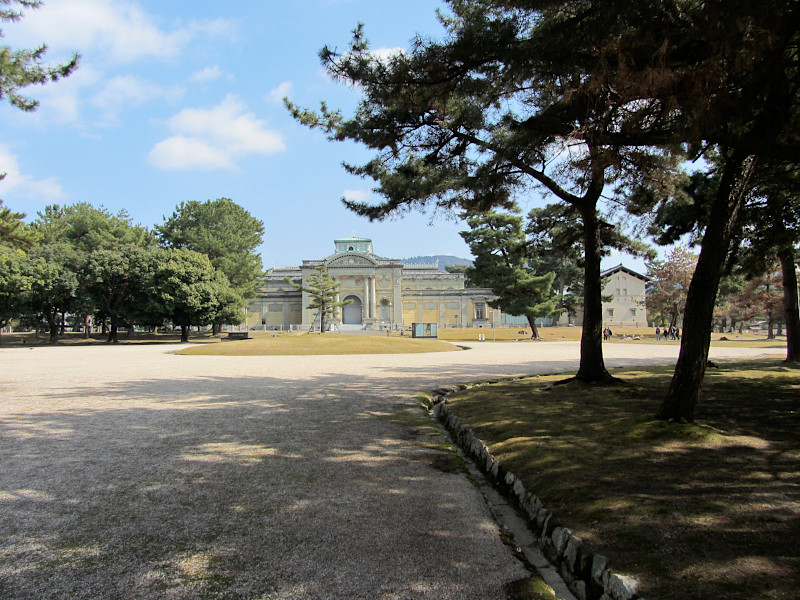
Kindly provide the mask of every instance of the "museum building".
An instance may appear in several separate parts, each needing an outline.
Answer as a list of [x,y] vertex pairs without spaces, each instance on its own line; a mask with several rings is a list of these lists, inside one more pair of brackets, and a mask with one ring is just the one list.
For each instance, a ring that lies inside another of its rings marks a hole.
[[250,302],[247,324],[249,328],[264,328],[273,330],[306,329],[319,326],[318,314],[307,308],[310,302],[309,294],[290,285],[285,279],[306,286],[308,276],[315,273],[317,267],[324,266],[341,286],[338,299],[351,301],[339,310],[332,327],[340,329],[373,329],[409,327],[414,323],[437,323],[439,327],[488,327],[501,325],[501,310],[490,307],[488,302],[495,298],[491,290],[484,288],[465,288],[465,274],[441,272],[436,265],[404,265],[401,260],[382,258],[374,253],[372,239],[353,237],[334,240],[335,252],[324,259],[303,261],[300,267],[272,269],[266,276],[259,296]]

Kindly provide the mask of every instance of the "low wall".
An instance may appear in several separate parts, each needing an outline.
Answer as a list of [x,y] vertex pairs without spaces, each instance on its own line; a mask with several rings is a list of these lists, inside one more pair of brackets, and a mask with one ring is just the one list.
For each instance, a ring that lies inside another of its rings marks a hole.
[[608,567],[607,560],[603,555],[592,553],[584,544],[582,540],[565,527],[559,525],[550,509],[546,508],[538,497],[527,490],[521,480],[492,457],[487,447],[447,404],[448,396],[458,391],[487,383],[438,389],[433,392],[430,408],[434,416],[449,432],[454,440],[506,497],[516,505],[528,522],[530,529],[537,537],[537,544],[547,558],[559,571],[566,584],[579,600],[641,600],[638,594],[639,582],[634,578],[614,573]]

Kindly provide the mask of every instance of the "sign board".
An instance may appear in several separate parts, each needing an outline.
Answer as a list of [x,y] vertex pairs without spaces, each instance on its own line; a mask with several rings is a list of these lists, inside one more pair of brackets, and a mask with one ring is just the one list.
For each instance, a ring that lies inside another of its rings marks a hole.
[[438,338],[438,323],[412,323],[412,338]]

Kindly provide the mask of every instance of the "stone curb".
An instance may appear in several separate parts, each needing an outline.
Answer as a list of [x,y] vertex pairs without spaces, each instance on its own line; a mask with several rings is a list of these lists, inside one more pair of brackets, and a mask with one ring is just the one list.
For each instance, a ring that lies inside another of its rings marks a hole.
[[520,510],[536,537],[536,543],[546,558],[559,572],[572,593],[580,600],[642,600],[638,594],[639,582],[634,578],[615,573],[608,568],[607,560],[603,555],[591,553],[582,540],[565,527],[558,525],[551,510],[547,509],[536,495],[527,491],[522,481],[500,464],[490,453],[488,448],[447,404],[449,396],[455,392],[498,382],[494,381],[440,388],[432,391],[428,404],[430,413],[445,427],[458,445],[487,476],[499,491]]

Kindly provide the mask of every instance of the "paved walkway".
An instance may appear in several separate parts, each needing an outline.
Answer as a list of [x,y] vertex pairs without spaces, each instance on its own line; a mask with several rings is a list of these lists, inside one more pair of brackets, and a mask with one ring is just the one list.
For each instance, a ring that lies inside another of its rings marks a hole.
[[[413,391],[479,378],[577,368],[577,343],[479,343],[471,351],[433,354],[332,357],[206,357],[169,354],[176,347],[140,346],[0,349],[0,597],[7,599],[52,598],[228,598],[501,599],[503,584],[528,575],[501,541],[480,494],[464,476],[435,469],[416,432],[386,416],[413,403]],[[676,346],[610,344],[605,349],[608,366],[674,361]],[[761,350],[721,349],[715,357],[759,355]]]

